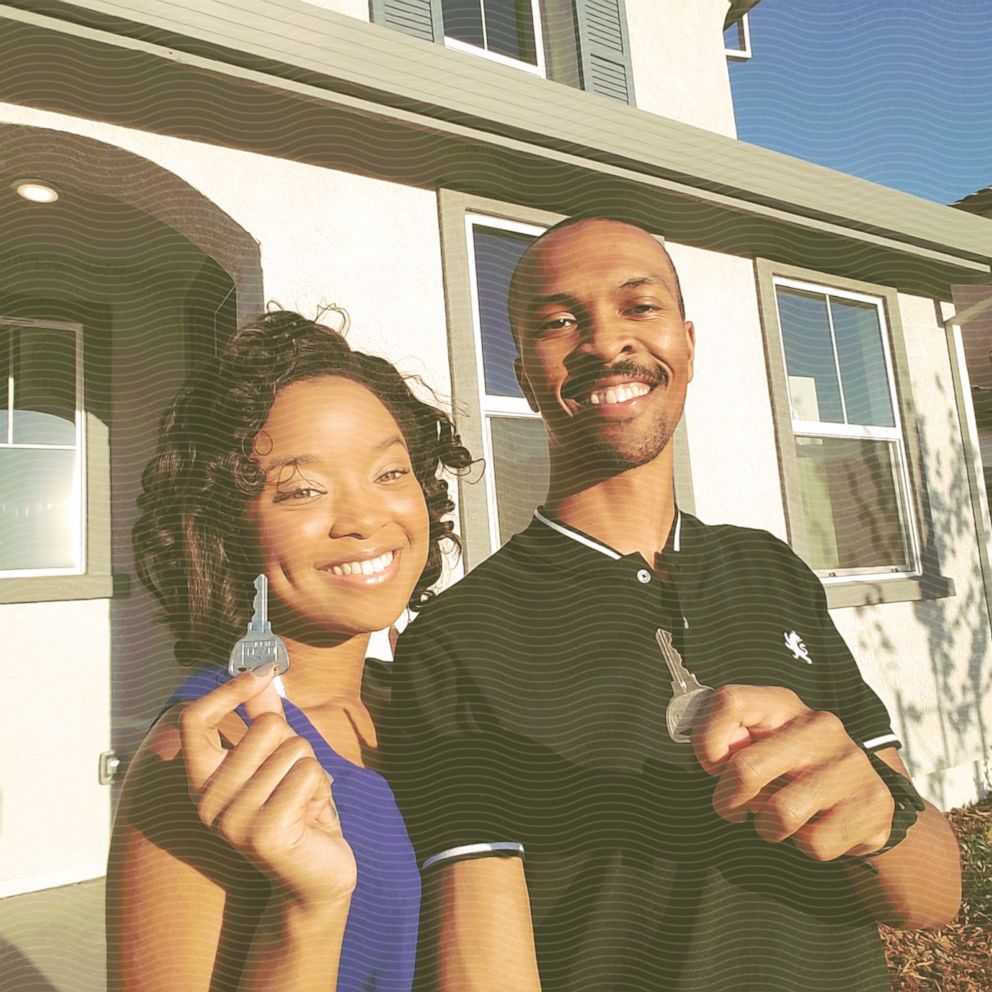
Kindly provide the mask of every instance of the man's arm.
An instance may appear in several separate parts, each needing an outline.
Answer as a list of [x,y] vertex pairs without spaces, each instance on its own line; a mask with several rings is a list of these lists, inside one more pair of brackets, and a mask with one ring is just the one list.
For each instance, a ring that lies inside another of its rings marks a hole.
[[[712,801],[717,814],[731,822],[743,822],[751,814],[755,831],[770,844],[790,840],[812,859],[826,861],[845,856],[863,857],[883,847],[889,839],[894,809],[893,797],[861,748],[848,735],[843,723],[833,713],[812,711],[789,689],[761,686],[724,686],[713,694],[693,735],[693,745],[703,769],[719,778]],[[878,873],[852,862],[850,869],[858,892],[879,921],[901,928],[938,927],[952,920],[960,905],[960,860],[956,841],[942,814],[929,804],[902,842],[885,854],[871,859]],[[894,748],[879,753],[886,763],[909,778]]]
[[422,958],[418,970],[418,988],[435,992],[540,992],[540,986],[529,901],[522,859],[515,857],[487,857],[439,866],[425,874],[421,931]]
[[[877,870],[877,875],[857,864],[851,866],[850,877],[859,895],[878,921],[900,929],[933,928],[944,925],[956,916],[961,902],[960,852],[957,841],[943,812],[927,802],[925,807],[903,841],[888,852],[870,860]],[[909,780],[909,773],[896,748],[886,748],[875,753],[890,766]]]

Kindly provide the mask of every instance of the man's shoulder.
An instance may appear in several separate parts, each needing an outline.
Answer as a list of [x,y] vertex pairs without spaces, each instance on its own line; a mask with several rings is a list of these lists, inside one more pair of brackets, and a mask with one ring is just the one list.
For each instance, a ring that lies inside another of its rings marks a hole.
[[683,542],[686,551],[696,546],[709,555],[734,557],[740,555],[752,556],[759,555],[774,557],[791,566],[805,571],[807,567],[787,542],[764,529],[725,523],[708,524],[691,515],[682,513]]

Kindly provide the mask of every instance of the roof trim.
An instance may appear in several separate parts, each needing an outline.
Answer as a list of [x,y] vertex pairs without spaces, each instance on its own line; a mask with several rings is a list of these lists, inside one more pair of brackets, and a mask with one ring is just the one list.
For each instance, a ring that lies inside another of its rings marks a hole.
[[987,273],[992,252],[984,219],[809,163],[623,105],[478,58],[408,38],[399,33],[296,0],[197,0],[196,8],[169,0],[143,0],[139,14],[126,0],[44,1],[0,5],[0,17],[93,42],[146,53],[184,67],[195,67],[239,81],[306,96],[310,100],[426,133],[454,135],[460,141],[572,166],[651,189],[664,189],[682,198],[767,219],[774,223],[813,228],[925,257],[962,272]]
[[726,16],[724,24],[724,31],[738,21],[746,14],[758,4],[761,0],[732,0]]

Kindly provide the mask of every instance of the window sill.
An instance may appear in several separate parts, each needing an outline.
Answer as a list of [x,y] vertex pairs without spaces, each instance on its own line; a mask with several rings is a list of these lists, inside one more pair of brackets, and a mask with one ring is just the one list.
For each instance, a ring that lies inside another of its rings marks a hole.
[[888,603],[925,601],[951,597],[956,594],[953,580],[944,576],[935,575],[907,578],[901,577],[897,578],[866,581],[852,580],[843,582],[824,584],[828,607],[834,609],[877,605]]
[[16,604],[120,598],[128,595],[130,584],[128,575],[88,574],[84,575],[52,576],[0,579],[0,604]]

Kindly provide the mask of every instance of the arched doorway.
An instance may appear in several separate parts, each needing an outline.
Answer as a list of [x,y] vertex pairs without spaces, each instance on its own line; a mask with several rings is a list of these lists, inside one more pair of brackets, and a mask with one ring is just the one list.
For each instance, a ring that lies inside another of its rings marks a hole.
[[[131,580],[130,533],[142,468],[153,448],[159,415],[172,392],[207,349],[214,349],[238,323],[261,310],[263,298],[259,246],[248,232],[193,187],[153,162],[105,143],[63,131],[0,123],[0,378],[5,382],[0,420],[0,457],[16,470],[0,471],[0,572],[0,620],[6,625],[6,650],[19,659],[19,688],[3,705],[0,736],[16,742],[18,754],[30,755],[30,774],[0,773],[5,854],[0,855],[0,897],[47,888],[103,874],[112,790],[98,781],[98,755],[113,748],[126,761],[175,680],[168,640],[152,621],[150,605]],[[58,202],[38,205],[19,198],[11,184],[22,177],[41,180],[59,191]],[[44,544],[61,520],[79,519],[74,547],[62,547],[73,536]],[[71,810],[73,830],[65,831],[65,810]]]

